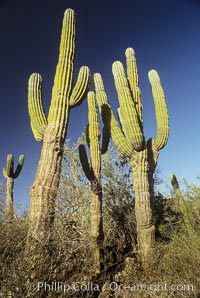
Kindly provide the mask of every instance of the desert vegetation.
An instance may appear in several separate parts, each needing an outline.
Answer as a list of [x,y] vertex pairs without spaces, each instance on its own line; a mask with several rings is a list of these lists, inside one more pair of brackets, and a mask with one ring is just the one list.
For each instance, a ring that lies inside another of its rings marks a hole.
[[[199,251],[200,247],[199,227],[200,209],[200,187],[193,185],[186,185],[186,191],[182,195],[187,213],[193,215],[187,219],[181,209],[179,199],[172,189],[168,197],[155,193],[152,207],[155,229],[154,257],[151,267],[143,268],[138,254],[136,224],[134,213],[135,202],[132,187],[132,170],[126,158],[117,152],[115,147],[109,147],[107,154],[102,156],[102,189],[104,196],[102,207],[104,235],[103,248],[103,269],[98,275],[94,266],[94,254],[93,235],[91,234],[90,207],[93,192],[80,163],[78,149],[79,145],[86,143],[84,134],[73,147],[65,146],[60,185],[57,195],[54,224],[52,230],[51,256],[50,263],[44,263],[47,275],[38,276],[38,280],[32,280],[32,271],[24,259],[24,253],[28,231],[29,216],[27,212],[21,213],[16,209],[12,221],[6,219],[5,188],[1,185],[1,252],[0,256],[1,288],[2,297],[44,297],[198,297],[199,293],[200,267]],[[117,289],[119,285],[132,285],[132,290]],[[185,223],[189,221],[190,225],[190,233]],[[30,254],[30,259],[35,262],[34,254]],[[70,289],[64,291],[64,285],[69,285]],[[43,245],[37,245],[38,254]],[[170,289],[175,284],[178,288]],[[98,285],[97,291],[94,286]]]
[[[129,47],[126,52],[127,75],[121,62],[117,61],[113,65],[113,74],[120,107],[118,111],[119,121],[116,120],[108,100],[101,75],[97,73],[92,77],[94,86],[90,85],[90,72],[87,66],[81,68],[74,88],[73,81],[75,50],[75,18],[73,10],[67,9],[64,15],[59,56],[52,92],[52,98],[48,116],[45,115],[42,98],[42,80],[39,74],[32,74],[28,83],[28,106],[31,127],[36,140],[42,142],[42,148],[35,179],[30,188],[30,211],[17,210],[13,202],[13,181],[22,171],[24,156],[20,156],[16,172],[13,168],[13,155],[8,155],[7,165],[3,172],[8,181],[6,194],[6,186],[0,184],[0,297],[128,297],[200,297],[200,187],[196,185],[185,185],[186,192],[181,190],[178,180],[174,174],[170,175],[171,190],[166,194],[156,193],[156,187],[159,182],[159,173],[156,169],[159,152],[167,143],[169,132],[169,119],[164,93],[158,73],[154,70],[148,72],[154,100],[157,128],[157,135],[155,139],[146,140],[144,136],[142,112],[143,107],[140,94],[137,64],[134,50]],[[72,107],[77,107],[86,96],[88,105],[88,123],[84,133],[80,132],[80,137],[73,146],[66,140],[69,114]],[[104,124],[101,142],[101,119]]]

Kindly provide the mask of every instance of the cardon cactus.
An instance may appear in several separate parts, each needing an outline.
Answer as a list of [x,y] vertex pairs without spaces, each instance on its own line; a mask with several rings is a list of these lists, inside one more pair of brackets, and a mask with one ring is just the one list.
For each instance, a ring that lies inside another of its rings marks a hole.
[[55,206],[55,201],[60,179],[61,165],[64,147],[64,142],[66,137],[69,115],[71,108],[79,105],[86,96],[90,80],[90,72],[87,66],[81,67],[78,76],[75,86],[73,86],[73,82],[75,50],[75,15],[73,9],[67,9],[64,14],[61,38],[59,56],[52,91],[52,97],[48,117],[46,117],[43,106],[42,97],[42,79],[40,75],[36,73],[31,75],[28,84],[28,107],[30,118],[30,123],[35,139],[42,142],[42,149],[35,179],[30,189],[30,220],[29,237],[27,241],[26,251],[29,256],[31,248],[30,239],[36,242],[38,241],[48,247],[49,235],[54,218]]
[[20,155],[18,160],[18,164],[15,171],[14,170],[14,158],[12,154],[8,154],[7,157],[7,164],[5,168],[3,170],[3,174],[4,176],[7,180],[7,188],[6,205],[6,209],[7,217],[11,219],[12,217],[13,219],[13,197],[14,179],[16,179],[18,177],[22,169],[24,161],[24,155]]
[[86,149],[84,145],[79,145],[79,154],[81,163],[86,176],[91,183],[92,194],[90,206],[91,230],[91,234],[93,238],[94,242],[93,255],[94,253],[94,262],[93,260],[95,271],[96,273],[100,273],[102,269],[103,253],[102,247],[104,238],[103,226],[102,207],[102,196],[101,173],[101,155],[106,153],[108,147],[109,141],[109,134],[106,132],[105,127],[103,128],[102,141],[102,147],[100,147],[100,125],[98,119],[98,113],[96,108],[95,93],[91,91],[88,94],[88,119],[89,123],[86,127],[85,131],[89,149],[90,153],[91,162],[89,163],[87,156]]
[[183,221],[185,228],[186,231],[189,236],[191,236],[194,232],[192,225],[192,216],[189,211],[186,204],[185,200],[180,189],[180,187],[177,179],[175,175],[174,174],[170,174],[170,179],[171,185],[172,185],[176,200],[177,200],[179,210],[183,217]]
[[94,82],[97,100],[100,110],[102,119],[104,123],[110,130],[111,136],[113,141],[123,155],[128,156],[133,170],[133,183],[135,195],[135,210],[137,226],[138,243],[140,256],[144,266],[150,260],[150,256],[153,252],[153,248],[155,240],[155,228],[153,223],[152,214],[151,203],[153,196],[153,186],[154,184],[153,175],[157,162],[159,152],[167,143],[169,133],[168,114],[163,91],[158,74],[154,69],[149,72],[149,79],[151,84],[154,101],[157,126],[157,135],[155,139],[145,140],[143,128],[141,94],[138,82],[138,73],[135,55],[133,48],[129,48],[125,51],[127,66],[127,77],[122,63],[118,61],[113,63],[112,69],[120,106],[118,110],[118,116],[120,123],[120,127],[116,120],[110,107],[104,87],[103,81],[99,73],[94,75]]

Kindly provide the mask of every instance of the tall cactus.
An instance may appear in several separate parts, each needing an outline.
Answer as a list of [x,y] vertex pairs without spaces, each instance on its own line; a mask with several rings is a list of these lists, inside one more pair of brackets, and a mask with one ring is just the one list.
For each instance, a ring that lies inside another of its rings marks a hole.
[[6,205],[6,212],[7,218],[12,219],[13,217],[13,197],[14,179],[16,179],[18,177],[22,169],[24,161],[24,155],[20,155],[19,157],[18,164],[15,171],[14,170],[14,158],[12,154],[8,154],[7,157],[7,164],[5,168],[3,168],[3,174],[4,176],[7,180],[7,186]]
[[109,136],[104,127],[103,130],[102,146],[100,149],[100,125],[98,119],[98,113],[96,108],[95,93],[91,91],[88,94],[88,119],[89,123],[86,127],[86,138],[88,141],[88,146],[90,150],[91,163],[89,163],[87,156],[86,149],[84,145],[79,145],[79,154],[81,163],[86,176],[91,183],[92,194],[90,206],[91,230],[91,234],[93,238],[94,250],[94,262],[93,260],[95,271],[97,274],[101,272],[102,268],[103,254],[103,248],[102,248],[104,237],[103,227],[102,206],[102,196],[101,173],[101,155],[106,153],[108,147],[109,141]]
[[48,117],[46,117],[43,106],[42,97],[42,79],[40,75],[36,73],[31,75],[28,84],[28,107],[30,118],[30,123],[35,139],[42,142],[42,149],[35,179],[30,189],[30,225],[26,251],[28,255],[32,249],[30,242],[31,238],[35,243],[39,242],[48,247],[49,235],[54,218],[55,206],[55,201],[60,178],[62,156],[63,158],[64,142],[66,137],[69,115],[71,108],[79,105],[86,95],[90,80],[90,72],[88,67],[81,67],[78,76],[77,81],[74,87],[73,86],[74,61],[75,55],[75,15],[73,9],[67,9],[64,14],[61,38],[59,56],[52,91],[52,97]]
[[171,184],[173,188],[174,194],[175,192],[175,197],[177,201],[179,209],[183,217],[183,221],[185,228],[186,231],[189,236],[191,236],[194,232],[192,225],[192,220],[191,215],[188,209],[184,198],[180,189],[180,187],[177,179],[175,175],[171,173],[169,179],[170,177]]
[[145,141],[143,126],[142,111],[141,94],[138,82],[138,73],[135,55],[133,48],[129,48],[125,51],[127,66],[127,77],[122,63],[118,61],[113,63],[112,69],[120,106],[118,110],[118,116],[120,123],[120,128],[114,116],[110,106],[108,100],[104,87],[103,81],[99,73],[94,75],[94,82],[97,101],[101,112],[101,116],[105,126],[107,126],[110,131],[113,141],[123,155],[128,156],[133,170],[133,185],[135,193],[135,210],[137,226],[138,243],[141,260],[144,265],[148,263],[150,256],[153,252],[153,248],[155,240],[155,228],[153,222],[151,204],[153,196],[153,186],[154,184],[153,175],[157,162],[159,152],[167,143],[169,133],[168,114],[163,91],[158,74],[154,69],[149,72],[149,79],[152,86],[152,90],[154,101],[157,125],[157,134],[156,138]]

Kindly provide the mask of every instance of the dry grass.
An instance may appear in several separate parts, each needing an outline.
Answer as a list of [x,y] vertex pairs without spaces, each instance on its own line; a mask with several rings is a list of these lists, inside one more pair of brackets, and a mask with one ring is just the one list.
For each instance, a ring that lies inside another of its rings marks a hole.
[[[130,246],[135,236],[128,237],[128,234],[135,234],[130,231],[134,225],[134,220],[132,215],[128,211],[128,206],[120,206],[124,208],[110,207],[104,207],[105,247],[105,270],[100,276],[95,277],[92,265],[92,244],[90,236],[89,214],[87,206],[88,196],[82,197],[78,196],[80,200],[74,201],[73,212],[69,213],[71,209],[69,202],[61,200],[62,204],[58,205],[55,221],[53,237],[53,250],[50,273],[54,288],[52,291],[38,291],[38,285],[28,283],[27,278],[30,274],[27,270],[26,265],[23,259],[24,245],[27,233],[28,224],[27,215],[22,215],[17,217],[11,222],[1,221],[1,233],[0,237],[1,241],[0,267],[1,277],[1,292],[6,291],[1,297],[8,297],[9,291],[13,294],[9,297],[98,297],[100,294],[101,289],[107,281],[107,286],[112,283],[131,286],[135,285],[151,286],[151,290],[134,291],[134,296],[132,291],[128,290],[124,291],[104,291],[100,297],[197,297],[200,292],[200,234],[195,232],[193,236],[189,238],[185,233],[174,234],[171,239],[167,244],[162,242],[157,244],[156,249],[156,259],[153,266],[144,271],[141,267],[137,259],[131,252]],[[65,293],[55,290],[55,282],[62,284],[72,285],[76,281],[85,285],[89,281],[98,284],[100,291],[85,290],[76,292],[73,288]],[[171,289],[165,290],[164,285],[170,286],[176,285],[182,289],[172,291]],[[193,292],[183,288],[184,285],[193,285]],[[38,282],[44,281],[45,277]],[[123,222],[120,226],[119,222]]]
[[[200,235],[199,231],[200,205],[200,193],[198,187],[191,187],[187,201],[187,207],[193,215],[192,224],[194,233],[189,237],[184,229],[181,214],[176,211],[176,203],[172,200],[165,201],[161,196],[155,203],[155,215],[158,240],[155,249],[155,258],[151,266],[145,270],[141,266],[137,256],[134,209],[134,202],[130,193],[130,181],[122,181],[119,172],[115,175],[112,167],[107,168],[107,175],[104,182],[104,203],[103,207],[105,239],[104,244],[104,270],[98,277],[93,273],[92,254],[93,244],[90,235],[90,218],[89,207],[91,192],[89,183],[82,179],[82,174],[75,171],[78,169],[76,156],[72,156],[71,160],[66,165],[72,169],[62,181],[57,202],[52,238],[52,253],[50,263],[46,264],[49,269],[49,276],[41,276],[37,282],[29,283],[31,274],[24,259],[24,248],[28,230],[28,219],[27,214],[16,215],[12,221],[5,221],[5,205],[3,199],[0,204],[0,297],[34,297],[38,298],[49,297],[70,297],[74,298],[83,297],[119,298],[138,297],[200,297]],[[77,291],[73,286],[75,282],[79,282],[84,287]],[[115,288],[126,285],[126,289],[110,290],[112,284]],[[64,293],[64,286],[71,285],[71,288]],[[192,285],[193,289],[189,291],[186,287]],[[114,179],[110,179],[109,175],[113,175]],[[95,284],[99,286],[95,291]],[[31,260],[35,256],[29,256]],[[172,291],[171,285],[175,285]],[[40,244],[37,249],[40,251]],[[51,286],[51,290],[47,289]],[[136,291],[135,287],[139,287]]]

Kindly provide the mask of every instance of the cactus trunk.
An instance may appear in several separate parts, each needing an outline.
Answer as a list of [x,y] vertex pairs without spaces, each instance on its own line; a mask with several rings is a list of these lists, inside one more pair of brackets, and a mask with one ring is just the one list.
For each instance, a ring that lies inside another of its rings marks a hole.
[[7,179],[7,187],[6,204],[6,215],[7,219],[12,219],[13,217],[13,195],[14,179],[9,177]]
[[138,246],[141,260],[144,266],[148,265],[153,261],[155,240],[155,228],[153,223],[152,210],[153,191],[154,185],[153,175],[155,164],[151,162],[152,160],[150,147],[148,147],[143,150],[138,152],[135,150],[130,160],[133,172],[133,185],[135,197],[135,214],[136,218],[137,232]]
[[99,274],[103,268],[103,246],[104,236],[103,225],[102,204],[102,200],[103,196],[102,192],[101,175],[101,158],[102,154],[106,153],[109,143],[110,136],[108,132],[105,127],[103,128],[102,139],[102,145],[100,148],[100,126],[98,118],[98,114],[96,106],[96,100],[94,92],[90,91],[88,94],[88,119],[89,123],[86,127],[85,131],[91,159],[90,164],[87,157],[86,149],[84,145],[79,145],[79,155],[82,166],[86,176],[91,183],[91,187],[92,193],[90,207],[90,222],[91,228],[90,232],[93,239],[92,243],[93,247],[93,266],[95,274]]
[[59,181],[64,144],[64,137],[60,137],[58,133],[58,128],[49,126],[46,130],[43,141],[43,145],[40,158],[38,167],[35,179],[30,189],[30,200],[31,204],[30,209],[30,226],[31,224],[30,230],[33,238],[37,239],[39,241],[47,239],[46,237],[47,233],[51,230],[51,226],[53,222],[54,213],[55,209],[55,199],[58,191]]
[[102,190],[101,186],[98,181],[94,182],[92,182],[92,194],[90,206],[90,219],[91,231],[91,235],[93,239],[93,259],[94,269],[96,274],[100,273],[102,269],[103,250],[103,246],[104,234],[103,227],[102,206]]
[[52,249],[51,246],[51,233],[54,220],[55,204],[59,183],[60,172],[63,152],[64,140],[59,137],[54,127],[48,127],[45,132],[41,154],[35,179],[30,189],[30,212],[29,217],[30,221],[28,238],[26,244],[25,257],[28,258],[28,265],[32,272],[31,277],[32,280],[37,279],[45,274],[49,271],[50,259]]

